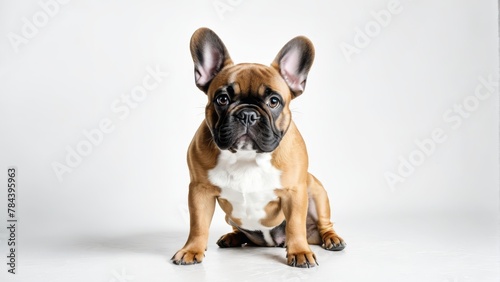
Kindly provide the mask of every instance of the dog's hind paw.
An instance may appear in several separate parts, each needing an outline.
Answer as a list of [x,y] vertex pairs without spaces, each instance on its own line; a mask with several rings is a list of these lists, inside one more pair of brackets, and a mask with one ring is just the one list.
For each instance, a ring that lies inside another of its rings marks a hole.
[[323,235],[323,242],[322,247],[327,250],[334,251],[339,251],[343,250],[346,246],[347,245],[343,239],[334,232],[327,232],[327,233]]
[[248,243],[249,241],[247,237],[242,233],[238,231],[228,233],[220,237],[221,238],[217,241],[217,245],[222,248],[240,247],[244,244]]

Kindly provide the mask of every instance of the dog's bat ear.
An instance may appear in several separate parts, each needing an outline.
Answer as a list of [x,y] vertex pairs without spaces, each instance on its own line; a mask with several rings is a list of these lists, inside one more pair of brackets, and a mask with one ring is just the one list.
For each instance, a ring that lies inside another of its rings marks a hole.
[[207,93],[210,83],[217,73],[225,67],[233,64],[231,59],[225,46],[219,37],[211,30],[207,28],[200,28],[194,32],[191,38],[190,45],[190,49],[194,65],[195,82],[198,88],[200,88],[203,92]]
[[309,39],[303,36],[298,36],[289,41],[279,52],[271,65],[273,67],[279,72],[286,82],[292,92],[294,98],[302,94],[305,88],[308,73],[313,62],[315,53],[313,44]]

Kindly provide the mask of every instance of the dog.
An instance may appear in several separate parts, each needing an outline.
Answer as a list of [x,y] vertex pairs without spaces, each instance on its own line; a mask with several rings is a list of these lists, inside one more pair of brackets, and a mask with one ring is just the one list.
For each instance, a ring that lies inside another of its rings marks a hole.
[[190,173],[188,200],[190,219],[190,231],[186,244],[171,259],[175,265],[190,265],[202,262],[206,251],[210,225],[217,202],[225,213],[226,222],[231,226],[233,231],[222,236],[217,242],[220,248],[240,247],[246,244],[260,246],[278,246],[286,248],[287,265],[297,267],[315,267],[318,263],[315,255],[308,244],[321,245],[325,250],[338,251],[345,249],[346,243],[334,230],[330,217],[330,208],[327,194],[323,186],[308,170],[308,157],[305,143],[292,119],[289,105],[291,101],[302,94],[305,88],[307,75],[313,62],[315,53],[313,45],[309,39],[303,36],[294,37],[281,49],[270,66],[251,63],[234,64],[223,42],[213,31],[207,28],[200,28],[191,36],[190,49],[193,61],[196,86],[207,95],[208,101],[205,110],[205,119],[199,127],[188,149],[187,161]]

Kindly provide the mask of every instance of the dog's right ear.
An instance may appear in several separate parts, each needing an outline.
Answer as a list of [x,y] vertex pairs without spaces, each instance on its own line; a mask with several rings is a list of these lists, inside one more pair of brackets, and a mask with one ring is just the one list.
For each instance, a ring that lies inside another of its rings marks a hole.
[[210,84],[212,80],[217,74],[221,70],[225,67],[233,64],[231,59],[225,46],[219,37],[211,30],[207,28],[200,28],[195,31],[191,38],[190,45],[190,49],[194,65],[195,82],[198,88],[207,93]]

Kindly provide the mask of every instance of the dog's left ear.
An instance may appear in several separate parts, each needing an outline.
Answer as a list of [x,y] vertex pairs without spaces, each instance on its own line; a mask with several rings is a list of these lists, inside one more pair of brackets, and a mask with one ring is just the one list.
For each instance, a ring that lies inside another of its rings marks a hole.
[[315,53],[313,44],[309,39],[303,36],[298,36],[289,41],[280,51],[272,63],[271,66],[277,69],[288,85],[292,93],[294,98],[302,94],[305,88],[308,73],[313,62]]
[[195,68],[195,82],[199,89],[206,93],[212,80],[217,74],[220,71],[227,66],[234,65],[225,46],[220,38],[211,30],[207,28],[200,28],[195,31],[191,38],[190,45],[190,49]]

